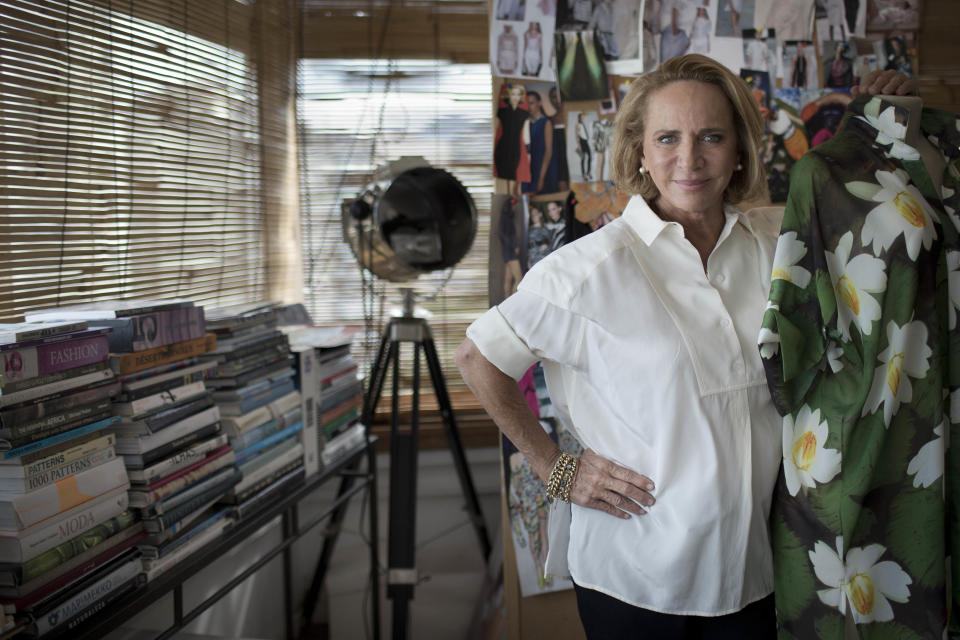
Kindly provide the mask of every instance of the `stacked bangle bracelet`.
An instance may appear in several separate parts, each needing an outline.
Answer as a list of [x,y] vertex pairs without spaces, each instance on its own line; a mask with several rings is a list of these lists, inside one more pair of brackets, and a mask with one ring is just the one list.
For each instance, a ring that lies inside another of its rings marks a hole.
[[570,493],[576,473],[579,461],[578,457],[565,453],[561,453],[554,465],[548,479],[546,487],[546,493],[549,499],[558,499],[568,503],[570,502]]

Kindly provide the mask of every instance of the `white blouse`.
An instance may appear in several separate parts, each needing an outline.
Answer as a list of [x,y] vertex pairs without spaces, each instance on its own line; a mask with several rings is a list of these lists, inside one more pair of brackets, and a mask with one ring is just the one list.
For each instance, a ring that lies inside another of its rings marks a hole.
[[644,515],[622,520],[599,511],[572,505],[567,529],[563,509],[552,508],[549,572],[572,576],[577,583],[641,607],[670,614],[719,615],[731,613],[773,592],[773,573],[767,521],[781,454],[781,421],[770,399],[756,342],[767,297],[779,220],[726,207],[726,223],[704,270],[697,250],[685,240],[682,225],[661,220],[640,197],[634,197],[618,220],[544,258],[522,279],[518,292],[477,319],[466,332],[487,359],[512,378],[519,379],[530,365],[541,360],[557,416],[584,446],[617,463],[653,479],[657,503]]

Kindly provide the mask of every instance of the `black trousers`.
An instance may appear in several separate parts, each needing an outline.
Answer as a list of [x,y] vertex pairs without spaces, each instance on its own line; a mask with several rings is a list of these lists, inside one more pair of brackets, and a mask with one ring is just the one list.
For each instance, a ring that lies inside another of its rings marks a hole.
[[774,639],[776,635],[776,623],[773,594],[734,613],[715,617],[675,615],[656,612],[634,606],[602,593],[574,584],[579,612],[588,640],[757,640]]

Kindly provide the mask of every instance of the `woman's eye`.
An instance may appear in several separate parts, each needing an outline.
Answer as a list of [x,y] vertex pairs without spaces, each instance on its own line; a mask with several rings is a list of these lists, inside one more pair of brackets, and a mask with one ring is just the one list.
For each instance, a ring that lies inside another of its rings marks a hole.
[[718,143],[722,141],[722,136],[718,134],[708,134],[703,137],[705,142],[714,143]]
[[676,137],[672,135],[664,135],[657,138],[658,143],[664,144],[668,144],[672,143],[676,141]]

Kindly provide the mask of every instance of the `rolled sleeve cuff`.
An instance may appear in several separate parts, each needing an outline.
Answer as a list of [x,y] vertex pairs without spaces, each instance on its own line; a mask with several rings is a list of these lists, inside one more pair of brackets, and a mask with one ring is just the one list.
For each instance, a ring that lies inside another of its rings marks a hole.
[[515,380],[519,380],[529,368],[540,359],[529,348],[518,336],[497,307],[493,307],[478,318],[467,328],[466,335],[478,348],[485,358],[503,372]]

